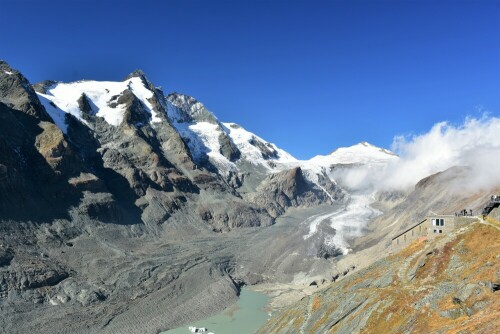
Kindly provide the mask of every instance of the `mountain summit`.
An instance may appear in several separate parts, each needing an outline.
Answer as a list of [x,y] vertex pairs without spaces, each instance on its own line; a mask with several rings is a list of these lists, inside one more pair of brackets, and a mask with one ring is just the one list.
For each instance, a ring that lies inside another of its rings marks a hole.
[[361,142],[357,144],[349,147],[344,147],[338,148],[328,155],[324,156],[320,155],[313,157],[310,162],[321,164],[329,163],[332,164],[356,164],[379,163],[386,163],[391,161],[397,159],[397,155],[389,150],[377,147],[367,142]]

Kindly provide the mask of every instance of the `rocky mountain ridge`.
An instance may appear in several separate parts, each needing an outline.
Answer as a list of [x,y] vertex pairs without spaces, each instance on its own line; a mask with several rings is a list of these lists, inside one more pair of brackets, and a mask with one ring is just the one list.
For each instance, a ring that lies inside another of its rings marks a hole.
[[[354,164],[383,164],[395,159],[393,155],[371,145],[361,144],[335,152],[325,161],[300,161],[274,145],[233,123],[222,123],[197,100],[178,93],[166,95],[151,83],[141,71],[135,71],[120,82],[81,81],[72,83],[48,81],[33,85],[20,73],[4,62],[0,62],[0,288],[1,328],[10,333],[36,331],[43,333],[127,333],[156,332],[220,310],[234,302],[241,284],[292,279],[297,272],[324,272],[328,256],[318,256],[321,246],[331,233],[341,235],[330,227],[305,241],[305,226],[281,223],[274,229],[265,230],[294,210],[330,210],[342,205],[350,196],[331,177],[331,171],[355,157]],[[150,319],[147,326],[131,319]],[[267,266],[267,261],[282,269],[276,271]],[[56,318],[53,314],[55,306],[59,312]],[[96,318],[87,318],[90,311]]]
[[[80,207],[80,211],[99,213],[105,218],[132,217],[129,223],[141,221],[152,226],[165,222],[172,212],[187,202],[186,197],[217,193],[221,196],[231,196],[243,211],[253,212],[256,219],[249,223],[253,225],[269,224],[271,219],[264,211],[242,200],[236,189],[243,183],[244,176],[235,169],[225,171],[213,166],[209,158],[211,151],[200,147],[204,142],[199,138],[211,131],[201,134],[187,128],[179,131],[181,122],[195,122],[194,126],[207,123],[216,126],[220,133],[216,133],[221,156],[234,161],[241,155],[233,140],[222,130],[224,126],[195,99],[172,93],[167,99],[140,71],[133,72],[123,83],[99,83],[87,81],[68,84],[49,82],[35,85],[36,93],[22,74],[10,68],[5,62],[1,66],[3,107],[20,111],[30,119],[31,126],[43,129],[40,135],[31,134],[35,148],[56,174],[67,179],[68,192],[76,193],[83,189],[83,198],[88,202],[95,201],[93,210]],[[275,149],[272,145],[258,141],[264,152],[265,157],[278,157]],[[214,221],[217,228],[231,228],[235,225],[228,216],[225,221]],[[187,131],[195,132],[195,136],[188,137]],[[84,188],[94,186],[94,192]],[[10,128],[14,127],[6,121],[5,126]],[[18,208],[11,208],[11,211],[23,211]],[[4,164],[9,171],[13,169]]]
[[[43,121],[43,135],[36,137],[35,148],[60,176],[65,175],[74,192],[90,183],[100,186],[99,192],[84,190],[84,197],[88,203],[94,197],[96,207],[86,211],[99,212],[106,218],[131,216],[130,222],[140,220],[151,227],[166,221],[171,213],[188,201],[185,196],[231,196],[241,209],[257,218],[251,225],[267,225],[277,214],[276,208],[267,214],[251,200],[247,203],[244,198],[258,198],[258,189],[269,188],[267,175],[288,170],[305,169],[302,187],[307,186],[315,199],[304,201],[290,199],[283,207],[326,203],[342,198],[342,190],[323,173],[331,161],[320,166],[316,163],[298,161],[284,151],[232,123],[222,123],[198,101],[185,95],[174,93],[166,96],[150,82],[142,71],[134,71],[122,82],[106,82],[84,81],[65,84],[49,81],[34,85],[37,94],[23,75],[3,62],[1,71],[5,104],[19,106],[25,114],[37,117],[30,122]],[[238,226],[228,217],[225,221],[211,221],[216,229]],[[161,205],[154,204],[160,198]],[[293,173],[283,173],[292,177]]]

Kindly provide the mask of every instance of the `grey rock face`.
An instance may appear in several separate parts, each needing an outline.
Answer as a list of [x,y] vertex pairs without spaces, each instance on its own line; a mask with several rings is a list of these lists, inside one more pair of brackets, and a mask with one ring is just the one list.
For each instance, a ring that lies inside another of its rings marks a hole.
[[18,71],[13,69],[5,62],[0,60],[0,102],[7,104],[12,108],[20,111],[39,120],[46,121],[50,121],[51,119],[39,101],[34,90],[28,80]]
[[126,89],[122,94],[117,100],[118,105],[122,104],[126,104],[127,106],[125,114],[124,121],[128,124],[141,126],[147,123],[151,120],[151,115],[147,112],[142,104],[133,93],[132,91]]
[[14,260],[7,269],[0,271],[0,297],[6,298],[10,293],[15,300],[19,294],[22,299],[28,300],[32,299],[36,303],[44,302],[44,296],[43,291],[37,291],[38,288],[57,285],[60,282],[69,277],[69,273],[61,266],[45,259],[33,258],[29,259],[17,253]]
[[58,305],[72,303],[77,303],[83,306],[88,306],[103,301],[107,298],[106,292],[95,286],[87,283],[81,283],[72,278],[68,278],[63,281],[54,288],[47,297],[50,305]]
[[269,226],[275,221],[267,214],[266,210],[254,205],[252,205],[240,200],[229,203],[223,201],[204,204],[200,204],[197,209],[198,214],[206,222],[211,224],[216,231],[226,231],[234,228],[247,226],[248,227]]
[[[197,122],[206,122],[217,126],[215,127],[219,133],[218,139],[220,147],[220,153],[230,161],[233,162],[237,160],[241,157],[241,153],[237,147],[228,135],[225,126],[217,120],[217,119],[211,112],[206,109],[204,105],[192,97],[183,94],[175,93],[167,95],[167,99],[171,106],[171,121],[182,123],[193,124]],[[209,168],[215,168],[209,164],[207,156],[198,157],[198,162]],[[203,143],[191,143],[191,146],[203,146]],[[197,137],[193,132],[192,137]],[[189,140],[193,138],[185,138]]]
[[305,178],[300,166],[292,169],[270,175],[258,186],[255,193],[248,194],[247,199],[265,208],[272,217],[276,217],[284,213],[287,208],[292,207],[305,207],[318,205],[322,203],[332,203],[330,197],[322,190]]
[[183,94],[176,93],[172,93],[167,96],[168,101],[178,108],[180,116],[179,120],[183,122],[192,122],[196,121],[201,122],[206,122],[214,124],[218,124],[219,123],[215,116],[209,111],[205,108],[206,107],[194,98]]
[[57,82],[52,80],[46,80],[35,84],[31,84],[36,93],[37,92],[41,93],[46,94],[48,89],[54,85],[58,83]]
[[267,160],[268,159],[274,159],[278,158],[278,152],[270,145],[266,143],[264,143],[257,138],[252,138],[250,142],[253,146],[257,147],[261,152],[263,158]]
[[105,192],[83,191],[83,197],[81,200],[77,209],[77,213],[79,216],[88,217],[95,220],[106,222],[113,222],[118,223],[124,220],[115,199],[110,193]]

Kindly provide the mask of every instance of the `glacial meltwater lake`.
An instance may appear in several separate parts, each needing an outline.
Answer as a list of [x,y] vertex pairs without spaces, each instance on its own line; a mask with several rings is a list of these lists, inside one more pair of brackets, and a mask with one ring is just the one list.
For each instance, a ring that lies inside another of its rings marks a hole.
[[191,323],[179,328],[174,329],[163,332],[160,334],[187,334],[191,333],[188,328],[189,326],[204,327],[215,334],[250,334],[255,333],[258,329],[264,325],[269,318],[268,312],[264,309],[270,298],[264,294],[246,289],[242,289],[237,303],[218,314],[209,318],[196,322]]

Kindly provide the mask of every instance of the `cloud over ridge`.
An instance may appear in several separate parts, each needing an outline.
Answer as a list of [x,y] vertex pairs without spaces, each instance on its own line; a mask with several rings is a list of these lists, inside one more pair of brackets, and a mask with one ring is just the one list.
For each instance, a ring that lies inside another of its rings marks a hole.
[[436,124],[427,132],[422,134],[409,136],[395,136],[391,148],[399,155],[399,159],[382,168],[364,167],[342,172],[338,175],[345,185],[354,189],[395,190],[403,190],[413,186],[421,179],[454,166],[468,166],[469,170],[466,180],[461,180],[461,185],[468,190],[488,190],[500,185],[500,118],[485,114],[481,118],[467,117],[461,125],[453,125],[447,122],[440,122]]

